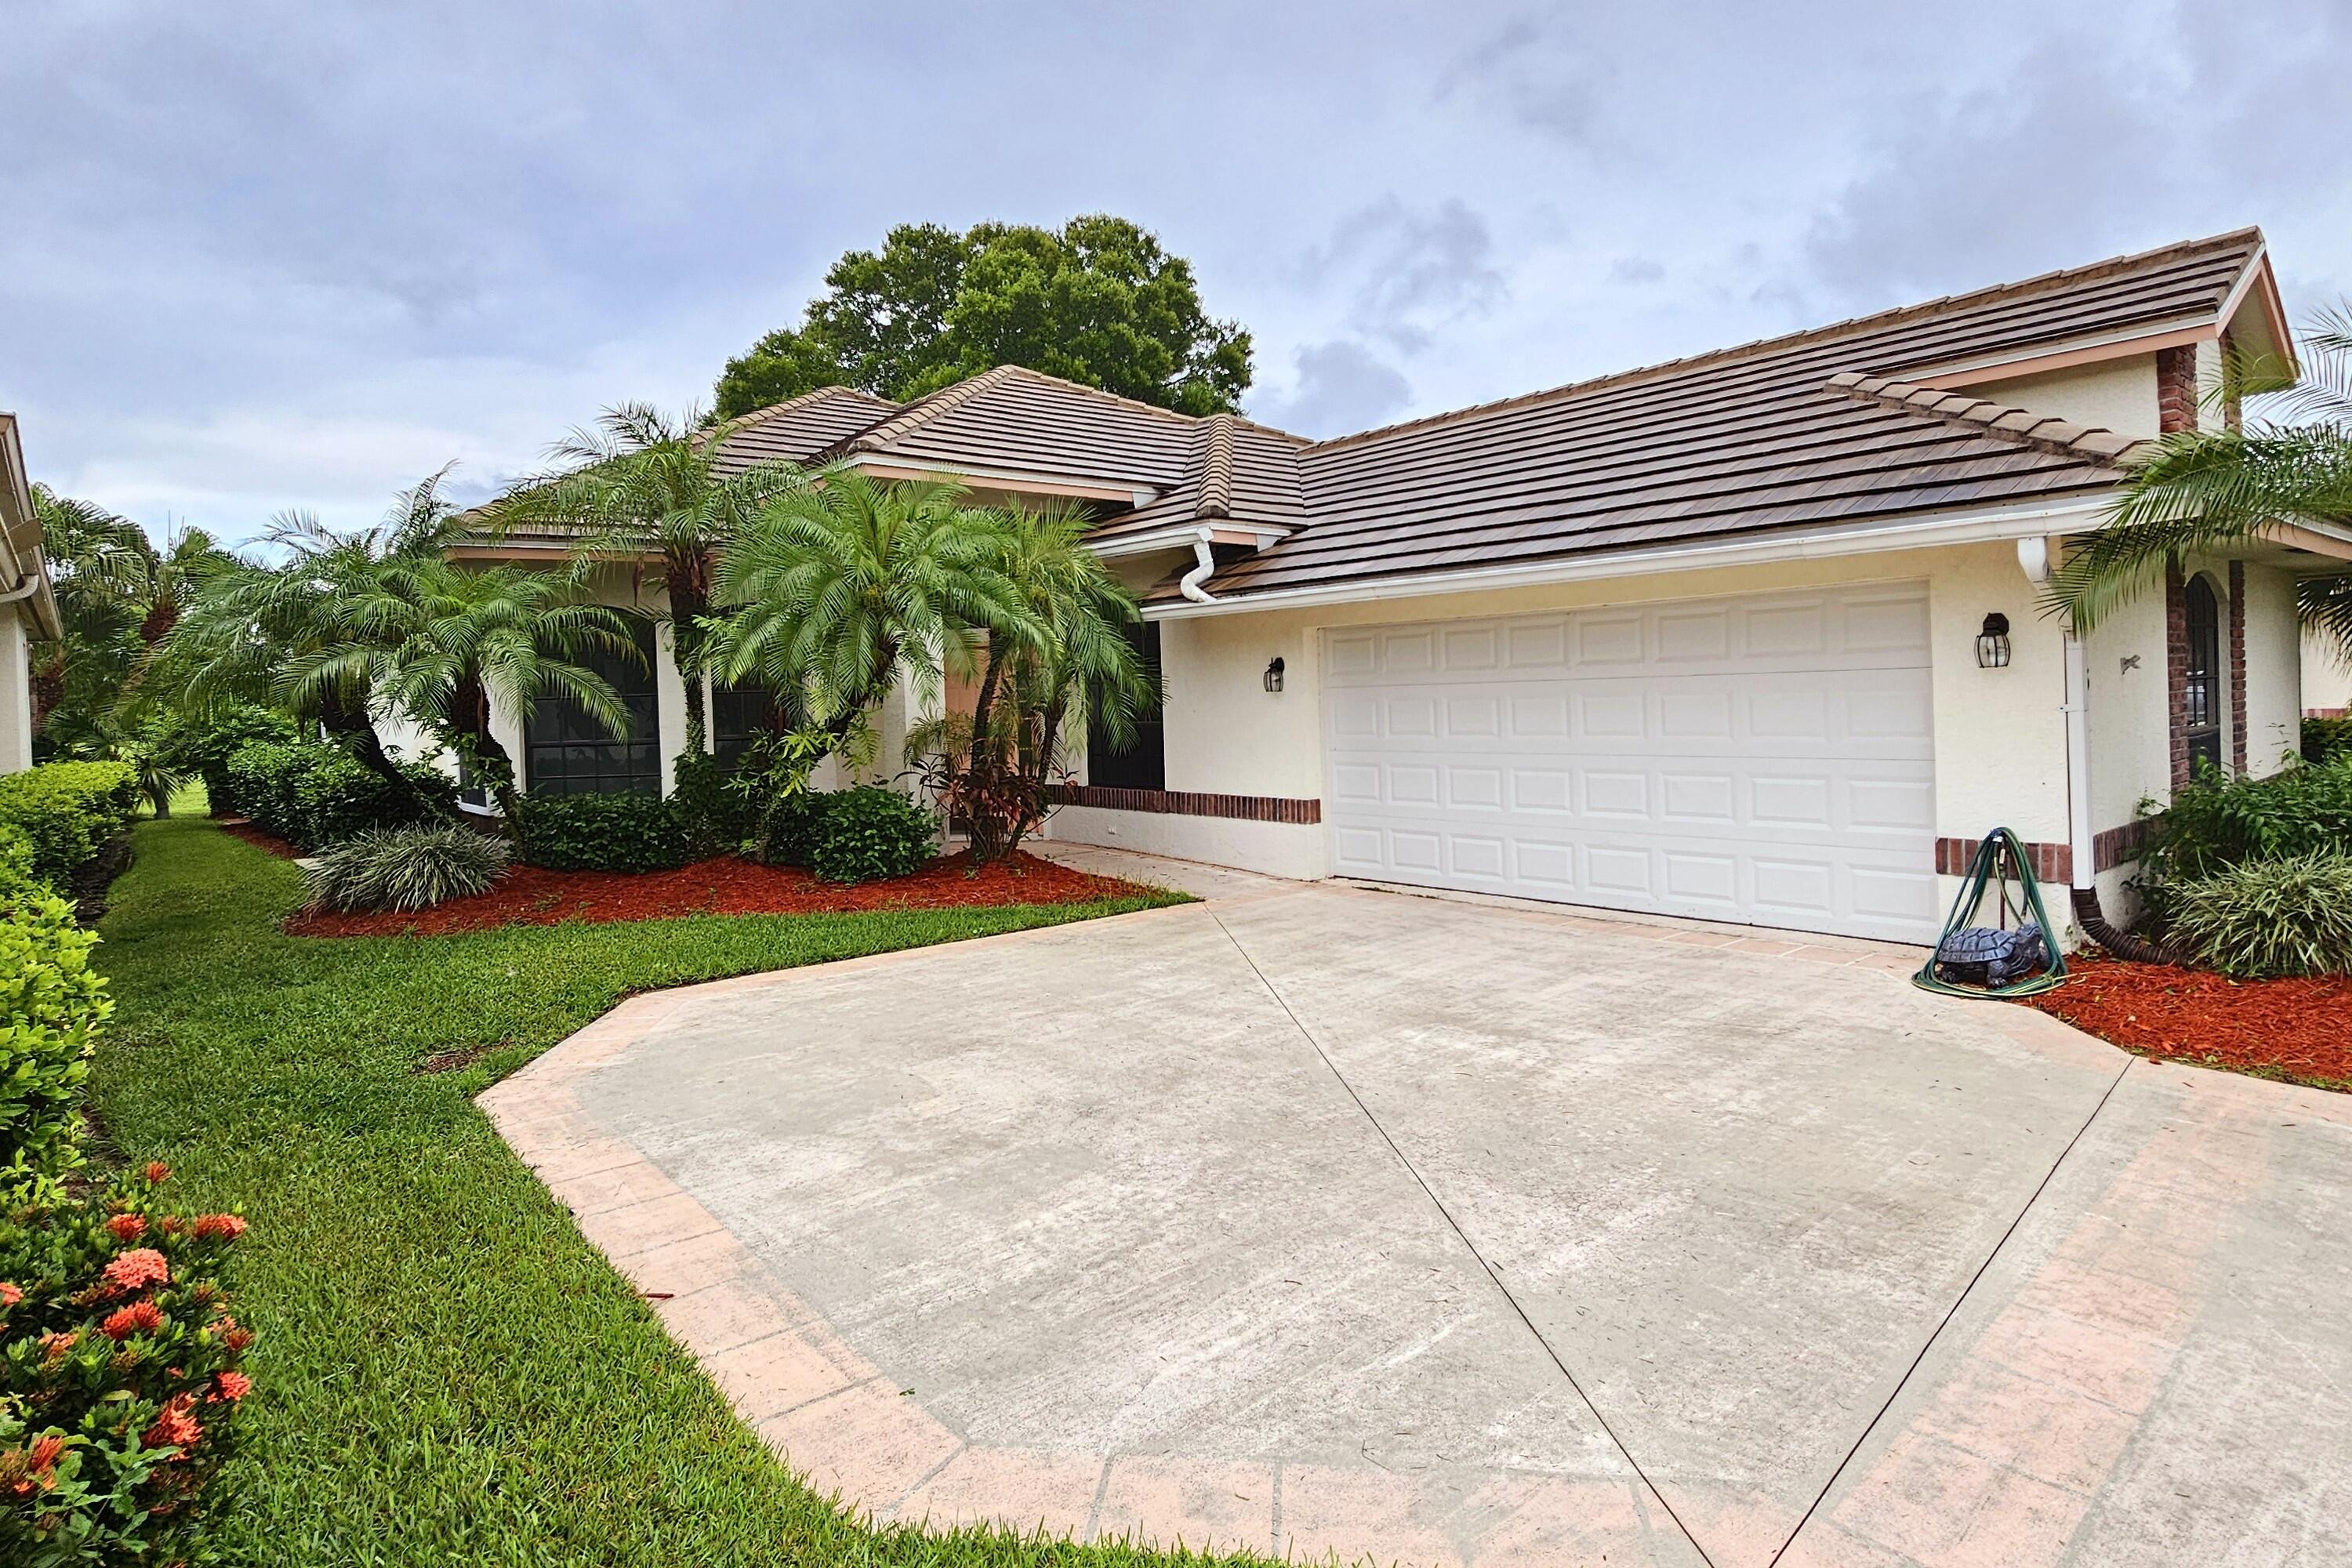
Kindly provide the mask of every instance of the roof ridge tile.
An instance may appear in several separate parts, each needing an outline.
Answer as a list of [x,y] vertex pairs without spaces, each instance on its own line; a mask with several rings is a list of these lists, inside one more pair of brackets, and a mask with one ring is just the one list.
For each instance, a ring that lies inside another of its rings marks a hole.
[[1832,376],[1823,389],[1859,401],[1965,425],[2035,449],[2119,466],[2131,460],[2139,447],[2154,445],[2098,426],[2087,426],[2028,409],[1887,378],[1847,372]]
[[1222,411],[1205,419],[1205,447],[1194,517],[1204,520],[1231,518],[1234,457],[1234,416]]

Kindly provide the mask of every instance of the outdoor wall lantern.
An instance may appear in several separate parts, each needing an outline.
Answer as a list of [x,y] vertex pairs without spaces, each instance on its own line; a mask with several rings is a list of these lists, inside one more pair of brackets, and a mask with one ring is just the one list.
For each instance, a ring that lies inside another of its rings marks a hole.
[[1277,655],[1270,660],[1265,670],[1263,679],[1264,689],[1270,693],[1279,693],[1284,687],[1285,660]]
[[2004,614],[1995,612],[1987,615],[1976,642],[1977,661],[1982,668],[1996,668],[2007,667],[2011,658],[2010,622]]

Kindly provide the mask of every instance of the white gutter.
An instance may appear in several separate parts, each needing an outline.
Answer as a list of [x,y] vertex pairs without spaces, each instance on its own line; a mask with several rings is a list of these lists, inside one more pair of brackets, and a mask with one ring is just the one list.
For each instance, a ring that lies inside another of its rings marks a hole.
[[1484,567],[1341,584],[1283,589],[1211,599],[1186,592],[1190,603],[1146,606],[1146,619],[1379,601],[1457,592],[1643,575],[1663,571],[1779,563],[1937,546],[2003,542],[2093,529],[2105,518],[2109,498],[2102,494],[2060,503],[1937,516],[1900,523],[1858,523],[1745,541],[1693,542],[1653,549],[1610,552],[1517,566]]
[[[1185,521],[1105,540],[1086,542],[1086,547],[1097,556],[1106,559],[1154,552],[1189,546],[1197,541],[1202,524]],[[1254,542],[1255,547],[1262,549],[1288,536],[1291,530],[1221,520],[1213,525],[1215,531],[1226,535],[1231,542]],[[1233,536],[1247,536],[1246,541]]]
[[1186,599],[1199,605],[1209,605],[1219,602],[1202,586],[1214,569],[1215,563],[1212,549],[1213,530],[1205,526],[1196,529],[1192,543],[1197,564],[1180,580],[1180,591]]

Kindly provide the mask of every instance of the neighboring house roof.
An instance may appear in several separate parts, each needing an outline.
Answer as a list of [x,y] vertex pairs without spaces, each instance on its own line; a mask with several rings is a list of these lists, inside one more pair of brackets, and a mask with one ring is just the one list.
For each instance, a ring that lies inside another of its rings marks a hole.
[[[9,602],[24,602],[37,636],[53,639],[63,635],[45,557],[41,529],[34,503],[15,415],[0,411],[0,539],[9,557],[7,580],[0,581],[0,594]],[[33,591],[19,600],[15,596],[28,585]]]

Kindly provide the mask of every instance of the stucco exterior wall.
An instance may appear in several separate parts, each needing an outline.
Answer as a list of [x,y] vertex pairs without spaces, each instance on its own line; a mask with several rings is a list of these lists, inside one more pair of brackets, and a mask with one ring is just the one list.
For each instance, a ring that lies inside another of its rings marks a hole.
[[1969,394],[2140,439],[2158,435],[2158,382],[2154,354],[2150,353],[2114,362],[1972,385],[1960,389]]
[[2328,638],[2307,632],[2301,637],[2300,658],[2303,711],[2336,717],[2352,709],[2352,660],[2347,660]]
[[9,605],[0,616],[0,773],[22,771],[32,765],[33,733],[29,681],[29,631],[22,605]]
[[2246,760],[2248,772],[2256,777],[2274,773],[2300,751],[2302,633],[2295,608],[2292,574],[2279,568],[2250,564],[2245,567],[2244,653],[2245,657]]
[[[1165,714],[1168,790],[1303,798],[1325,795],[1320,684],[1323,631],[1336,626],[1447,619],[1879,582],[1924,581],[1929,585],[1937,756],[1937,833],[1975,838],[1993,826],[2009,826],[2028,840],[2062,841],[2066,832],[2063,642],[2057,623],[2038,614],[2036,586],[2024,575],[2012,543],[2007,542],[1308,608],[1173,618],[1161,621],[1161,652],[1169,687]],[[1327,875],[1326,828],[1067,807],[1055,817],[1055,837],[1118,844],[1291,876]],[[1986,615],[1994,611],[2009,617],[2013,655],[2007,668],[1979,669],[1974,644]],[[1285,690],[1265,693],[1262,673],[1276,656],[1286,663]],[[2144,651],[2160,686],[2160,639]],[[2129,821],[2127,804],[2105,826]]]

